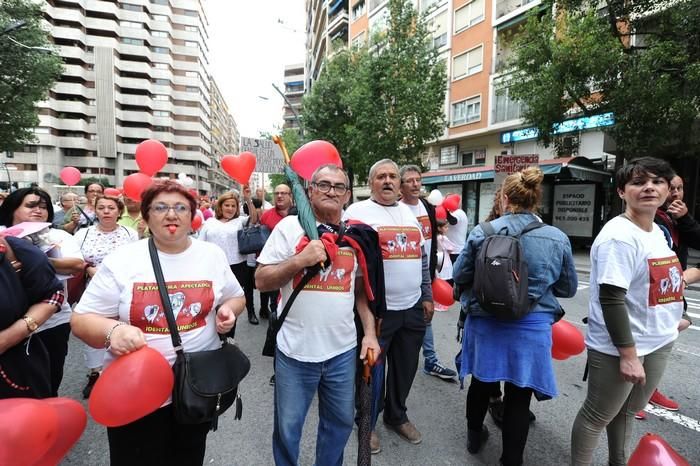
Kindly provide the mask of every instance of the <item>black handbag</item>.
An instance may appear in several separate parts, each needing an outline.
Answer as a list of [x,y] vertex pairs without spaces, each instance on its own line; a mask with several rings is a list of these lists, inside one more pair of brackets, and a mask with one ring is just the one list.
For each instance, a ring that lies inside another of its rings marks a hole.
[[263,248],[270,235],[270,230],[265,225],[259,224],[250,225],[250,219],[249,217],[242,229],[237,232],[238,246],[240,254],[244,254],[259,253]]
[[149,240],[149,251],[161,299],[164,307],[173,345],[177,355],[173,368],[175,381],[173,387],[172,400],[177,422],[184,424],[195,424],[211,422],[211,430],[216,431],[218,426],[218,417],[236,402],[235,419],[240,419],[242,412],[242,401],[238,391],[238,384],[250,371],[250,360],[237,346],[229,344],[224,336],[220,335],[223,341],[221,348],[214,350],[191,352],[184,352],[164,278],[152,236]]

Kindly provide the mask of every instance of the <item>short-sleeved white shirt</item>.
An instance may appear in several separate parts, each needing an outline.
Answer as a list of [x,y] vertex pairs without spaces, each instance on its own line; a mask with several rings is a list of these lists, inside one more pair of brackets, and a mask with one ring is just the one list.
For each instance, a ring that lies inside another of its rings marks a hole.
[[457,249],[455,254],[459,254],[464,247],[468,233],[468,219],[466,213],[461,209],[457,209],[451,212],[452,216],[457,219],[457,223],[454,225],[449,225],[446,236],[454,243]]
[[683,301],[682,268],[676,255],[669,247],[663,232],[655,223],[651,232],[645,231],[623,217],[615,217],[606,224],[596,238],[591,249],[591,285],[588,327],[586,342],[588,347],[609,355],[618,356],[619,352],[612,342],[604,321],[599,299],[599,284],[613,285],[627,290],[625,301],[628,310],[631,329],[638,355],[642,356],[650,353],[675,340],[679,334],[677,328],[683,312]]
[[[73,236],[67,232],[61,229],[49,228],[49,242],[55,246],[47,252],[48,258],[77,258],[83,260],[79,245]],[[66,323],[70,323],[71,309],[67,299],[65,299],[60,310],[54,314],[37,329],[37,333]],[[67,298],[67,279],[62,279],[65,295]],[[57,274],[58,279],[62,277]]]
[[422,271],[422,248],[424,241],[421,226],[413,212],[402,203],[397,203],[393,206],[385,206],[368,199],[350,205],[344,214],[344,220],[358,220],[370,226],[378,232],[379,240],[383,259],[387,310],[405,310],[415,305],[421,297]]
[[225,253],[230,265],[237,264],[246,261],[248,255],[241,255],[238,246],[238,231],[241,230],[248,219],[248,216],[242,215],[225,223],[213,217],[207,220],[202,227],[198,235],[198,239],[215,244],[221,248]]
[[[74,311],[79,314],[92,313],[117,319],[139,328],[143,331],[148,345],[163,354],[170,364],[174,363],[176,355],[174,350],[149,254],[148,238],[122,246],[117,253],[108,255],[91,281]],[[243,291],[231,271],[223,250],[212,244],[193,239],[189,249],[177,254],[158,253],[165,280],[184,349],[189,352],[216,349],[221,345],[215,327],[215,308],[223,302],[234,297],[243,296]],[[108,351],[105,358],[105,366],[109,365],[115,357]]]
[[[355,299],[355,278],[358,274],[356,257],[353,248],[342,247],[331,266],[322,271],[309,281],[295,299],[277,336],[277,348],[288,357],[305,362],[321,362],[343,353],[355,347],[357,343],[353,307]],[[291,215],[282,219],[273,230],[258,258],[259,264],[270,265],[282,263],[296,254],[296,247],[304,236],[304,231],[295,215]],[[277,306],[280,314],[295,287],[304,274],[299,272],[292,280],[280,287],[281,299]]]
[[432,244],[431,242],[433,234],[437,234],[437,232],[433,232],[428,212],[420,199],[416,205],[409,204],[402,201],[398,201],[407,206],[411,211],[419,222],[424,240],[424,248],[428,257],[430,257]]

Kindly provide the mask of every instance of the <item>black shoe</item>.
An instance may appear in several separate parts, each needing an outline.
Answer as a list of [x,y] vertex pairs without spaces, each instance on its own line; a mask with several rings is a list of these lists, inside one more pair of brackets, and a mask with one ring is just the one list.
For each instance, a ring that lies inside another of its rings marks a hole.
[[254,312],[254,311],[248,313],[248,319],[250,324],[254,325],[258,325],[259,323],[259,321]]
[[275,384],[275,374],[273,374],[270,379],[269,381],[269,385],[272,386],[276,385]]
[[467,449],[470,454],[477,454],[480,450],[483,445],[487,440],[489,436],[489,432],[485,425],[481,427],[483,428],[479,431],[468,430]]
[[83,399],[88,399],[95,384],[101,373],[97,372],[92,372],[87,375],[88,380],[87,384],[82,391],[83,397]]
[[259,317],[262,319],[268,319],[270,313],[268,308],[266,307],[264,307],[260,309],[259,313]]

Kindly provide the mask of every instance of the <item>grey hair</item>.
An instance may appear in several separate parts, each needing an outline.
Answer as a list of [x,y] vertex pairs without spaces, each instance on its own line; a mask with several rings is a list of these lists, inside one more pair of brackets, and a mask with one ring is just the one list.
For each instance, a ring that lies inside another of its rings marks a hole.
[[410,165],[405,165],[400,168],[399,173],[401,181],[403,182],[404,175],[409,172],[413,172],[418,173],[421,177],[422,179],[422,170],[417,165],[409,164]]
[[318,177],[318,175],[322,170],[327,169],[333,172],[340,172],[344,175],[345,181],[346,186],[350,187],[350,183],[349,178],[345,170],[338,166],[334,164],[324,164],[317,168],[313,173],[311,179],[312,183],[316,181]]
[[377,169],[381,166],[388,164],[392,165],[397,172],[399,172],[399,167],[392,159],[386,158],[378,161],[374,163],[369,170],[368,181],[369,184],[376,174]]

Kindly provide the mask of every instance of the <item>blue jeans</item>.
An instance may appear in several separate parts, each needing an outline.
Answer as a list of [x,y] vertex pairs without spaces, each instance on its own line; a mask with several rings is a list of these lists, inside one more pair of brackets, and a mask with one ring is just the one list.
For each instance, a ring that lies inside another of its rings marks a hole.
[[438,362],[438,358],[435,349],[433,332],[431,323],[426,323],[426,329],[422,347],[424,360],[426,365],[430,365],[434,364]]
[[273,455],[276,466],[294,466],[298,465],[299,449],[303,426],[313,397],[318,391],[319,422],[316,445],[316,464],[320,466],[342,465],[344,448],[352,431],[354,416],[354,399],[356,364],[356,348],[325,361],[316,363],[302,362],[286,356],[280,350],[276,350],[275,369],[276,379],[274,395],[275,409],[274,414]]

